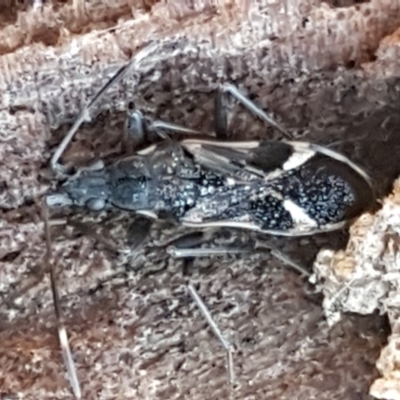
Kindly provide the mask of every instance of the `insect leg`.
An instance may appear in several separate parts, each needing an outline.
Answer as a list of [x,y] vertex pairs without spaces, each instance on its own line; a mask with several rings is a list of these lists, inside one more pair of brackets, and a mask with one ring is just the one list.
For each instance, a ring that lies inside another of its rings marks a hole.
[[214,103],[214,128],[216,135],[217,139],[226,139],[228,136],[228,119],[226,105],[224,102],[225,98],[225,93],[222,88],[218,88],[215,96]]
[[209,257],[215,255],[238,254],[248,253],[252,250],[249,248],[243,248],[245,249],[231,247],[225,246],[227,247],[203,248],[181,248],[174,246],[170,246],[166,249],[168,254],[175,258],[190,258]]
[[246,248],[230,245],[219,247],[201,247],[212,239],[212,231],[208,230],[209,231],[196,231],[185,234],[174,239],[163,245],[166,250],[166,252],[174,258],[183,258],[188,259],[202,257],[207,257],[213,255],[240,254],[249,252],[250,248]]
[[50,227],[47,207],[43,206],[43,216],[45,228],[46,246],[46,256],[45,258],[46,266],[50,274],[50,278],[53,301],[58,327],[58,334],[62,352],[62,354],[67,371],[73,393],[76,399],[82,398],[81,389],[72,355],[64,322],[62,312],[56,280],[56,266],[55,266],[52,254],[51,240]]
[[310,275],[312,274],[299,264],[283,253],[280,250],[276,249],[271,249],[270,252],[272,256],[281,261],[286,265],[290,267],[304,276],[308,277],[312,276]]
[[226,108],[224,105],[224,98],[228,93],[232,96],[251,112],[268,124],[276,128],[289,140],[294,140],[293,136],[284,128],[271,117],[266,114],[262,109],[255,104],[248,98],[240,92],[238,88],[230,84],[224,84],[219,88],[215,103],[215,127],[217,135],[224,135],[221,137],[226,137],[227,125],[227,117]]
[[210,312],[201,298],[198,294],[193,285],[190,282],[187,287],[190,294],[192,298],[196,303],[207,322],[215,334],[226,351],[227,361],[228,381],[231,388],[234,383],[234,379],[233,356],[234,346],[224,337],[221,331],[213,319]]
[[149,218],[142,216],[137,216],[134,221],[130,226],[128,232],[128,245],[133,249],[138,249],[143,243],[148,236],[154,221]]
[[202,134],[203,132],[196,130],[184,127],[180,125],[165,122],[161,120],[155,120],[150,124],[149,128],[154,131],[158,133],[161,129],[162,130],[173,132],[183,133],[194,134]]
[[[257,252],[263,253],[267,252],[277,259],[293,269],[302,275],[308,277],[312,275],[303,267],[286,255],[282,253],[279,249],[272,245],[264,243],[260,244],[257,240],[257,243],[251,242],[246,245],[238,246],[231,245],[229,246],[207,247],[199,247],[205,240],[200,240],[191,247],[191,243],[179,242],[180,239],[177,240],[169,244],[166,250],[168,254],[175,258],[189,258],[208,257],[217,255],[238,254],[253,254]],[[182,245],[186,243],[186,247]]]
[[147,141],[151,142],[150,134],[156,134],[160,139],[165,139],[169,137],[166,132],[190,134],[200,134],[203,132],[160,120],[151,120],[143,116],[141,112],[137,110],[130,110],[128,113],[125,125],[125,136],[135,147]]
[[127,117],[125,122],[124,131],[124,140],[128,143],[133,147],[137,147],[145,141],[146,137],[145,127],[145,123],[143,115],[140,111],[136,110],[129,110],[127,113]]
[[194,231],[180,236],[176,238],[171,240],[167,244],[163,245],[167,247],[184,248],[190,248],[199,247],[211,238],[210,232],[200,231]]

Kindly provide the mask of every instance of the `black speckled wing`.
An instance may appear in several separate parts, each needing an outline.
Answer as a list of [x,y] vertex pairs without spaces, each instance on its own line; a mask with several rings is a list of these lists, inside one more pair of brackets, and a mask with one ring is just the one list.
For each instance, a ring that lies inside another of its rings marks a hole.
[[[229,226],[254,230],[277,235],[300,236],[339,229],[349,220],[355,217],[370,206],[374,200],[372,185],[367,174],[344,156],[327,148],[304,142],[224,142],[193,140],[181,141],[182,147],[191,154],[195,162],[218,175],[225,177],[225,185],[230,189],[214,193],[198,200],[195,207],[187,212],[182,220],[184,224],[192,226]],[[201,211],[207,208],[219,208],[217,213],[205,213]]]

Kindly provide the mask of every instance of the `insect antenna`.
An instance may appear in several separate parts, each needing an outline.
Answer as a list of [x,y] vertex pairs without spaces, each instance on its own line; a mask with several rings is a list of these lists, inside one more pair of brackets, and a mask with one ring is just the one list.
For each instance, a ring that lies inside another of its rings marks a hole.
[[81,111],[70,129],[56,150],[51,159],[50,164],[53,171],[61,173],[65,172],[63,166],[59,164],[59,160],[68,145],[79,128],[82,123],[90,119],[89,111],[97,104],[104,95],[106,91],[114,85],[122,80],[128,72],[130,72],[132,68],[146,58],[151,53],[157,50],[157,47],[155,43],[149,45],[149,43],[145,43],[136,55],[129,60],[129,61],[119,68],[115,74],[102,86],[92,99]]
[[213,319],[210,312],[192,284],[190,282],[187,286],[190,295],[200,310],[209,325],[219,340],[226,351],[227,363],[228,381],[231,389],[234,384],[234,374],[233,355],[234,347],[223,335],[221,331]]
[[54,306],[57,322],[57,328],[62,354],[73,393],[76,399],[81,399],[81,389],[72,355],[64,322],[60,303],[58,290],[56,282],[56,266],[53,259],[51,241],[51,236],[49,218],[49,214],[47,206],[43,205],[42,211],[45,229],[46,249],[45,262],[46,268],[49,272]]
[[131,63],[128,63],[119,68],[117,72],[96,94],[93,98],[81,111],[70,129],[67,134],[64,138],[51,158],[50,165],[53,171],[58,172],[64,172],[64,169],[58,162],[61,156],[77,131],[82,123],[90,119],[89,111],[98,103],[108,89],[113,85],[121,80],[130,69]]

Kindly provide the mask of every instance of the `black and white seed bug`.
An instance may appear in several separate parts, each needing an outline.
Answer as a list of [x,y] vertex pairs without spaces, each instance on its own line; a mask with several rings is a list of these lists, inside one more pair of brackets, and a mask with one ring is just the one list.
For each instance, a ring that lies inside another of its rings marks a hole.
[[[159,140],[150,145],[139,147],[133,155],[120,158],[106,165],[100,161],[88,168],[81,169],[68,176],[58,160],[80,125],[86,118],[89,110],[113,83],[121,79],[130,70],[131,63],[124,67],[103,87],[92,101],[82,112],[51,160],[51,167],[65,182],[45,197],[48,208],[79,207],[93,211],[112,209],[127,210],[139,215],[136,226],[140,231],[131,241],[133,247],[141,243],[151,227],[151,221],[155,219],[167,219],[181,225],[204,231],[208,228],[235,228],[282,236],[301,236],[340,229],[374,203],[373,184],[367,173],[345,156],[326,147],[311,143],[295,141],[292,136],[232,85],[223,85],[216,95],[215,129],[216,139],[187,138],[175,140],[173,134],[197,134],[202,132],[159,121],[150,121],[137,111],[132,112],[127,122],[127,133],[136,145],[144,141],[149,133],[156,133]],[[285,141],[227,141],[228,126],[224,100],[228,93],[261,119],[277,128],[285,137]],[[55,280],[54,265],[48,261],[57,316],[60,340],[72,387],[77,398],[82,396],[62,320]],[[169,246],[168,254],[188,254],[189,258],[215,253],[209,249],[199,249],[204,251],[193,251],[193,245],[201,245],[204,237],[200,235],[183,238],[178,247]],[[213,250],[229,253],[242,253],[243,249],[233,246]],[[46,231],[48,254],[51,259],[50,230],[46,216]],[[232,346],[217,333],[230,358]],[[189,291],[201,308],[201,301],[195,293],[193,286],[189,285]],[[286,262],[276,251],[275,256]],[[172,132],[171,137],[165,134],[166,130]],[[300,273],[309,274],[299,268]]]
[[[367,173],[343,155],[328,148],[312,143],[289,140],[281,141],[237,141],[192,139],[174,140],[164,134],[161,141],[138,150],[134,155],[119,159],[106,166],[100,162],[67,178],[65,183],[55,192],[47,196],[47,203],[49,207],[76,206],[95,211],[113,208],[126,210],[155,219],[169,219],[179,224],[195,228],[220,227],[229,227],[245,229],[273,235],[288,236],[301,236],[340,229],[349,221],[370,207],[374,200],[373,184]],[[287,137],[292,138],[289,134],[233,86],[225,85],[218,93],[216,104],[215,130],[218,137],[227,137],[227,116],[224,107],[224,95],[231,94],[252,112],[281,130]],[[163,132],[167,130],[182,133],[192,133],[197,131],[158,121],[149,121],[135,110],[128,121],[129,132],[137,142],[143,141],[148,131]],[[53,158],[51,165],[55,166],[58,160]]]
[[340,228],[371,204],[373,200],[370,181],[366,173],[345,157],[329,149],[308,142],[270,142],[266,141],[228,142],[208,140],[187,139],[181,141],[165,140],[158,144],[147,147],[130,157],[121,159],[99,169],[81,171],[66,181],[56,194],[48,196],[47,201],[50,206],[78,206],[97,211],[108,208],[117,208],[130,211],[157,219],[169,218],[179,224],[196,228],[217,227],[231,227],[247,229],[274,235],[298,236],[330,231]]

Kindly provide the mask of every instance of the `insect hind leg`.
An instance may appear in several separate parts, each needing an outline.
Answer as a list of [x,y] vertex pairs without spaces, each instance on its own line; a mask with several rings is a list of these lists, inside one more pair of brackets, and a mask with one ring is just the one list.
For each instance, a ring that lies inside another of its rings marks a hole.
[[[291,268],[301,275],[308,277],[311,275],[309,271],[290,257],[283,253],[275,246],[264,240],[253,240],[249,239],[247,242],[240,245],[233,243],[229,245],[222,245],[214,246],[210,245],[211,234],[206,235],[200,232],[196,232],[178,238],[170,243],[166,249],[167,253],[174,258],[178,258],[189,259],[205,257],[218,256],[261,253],[268,253],[286,266]],[[206,242],[208,246],[203,246]]]
[[238,88],[231,84],[224,84],[219,87],[215,100],[215,113],[214,117],[215,125],[215,130],[218,138],[226,138],[228,129],[228,121],[225,101],[228,94],[232,96],[251,112],[263,121],[279,130],[288,140],[294,140],[293,136],[277,122],[241,92]]
[[236,245],[212,246],[211,244],[213,237],[213,230],[207,230],[205,231],[194,231],[180,236],[165,244],[166,252],[174,258],[191,258],[208,257],[213,255],[240,254],[249,252],[249,247],[239,247]]

